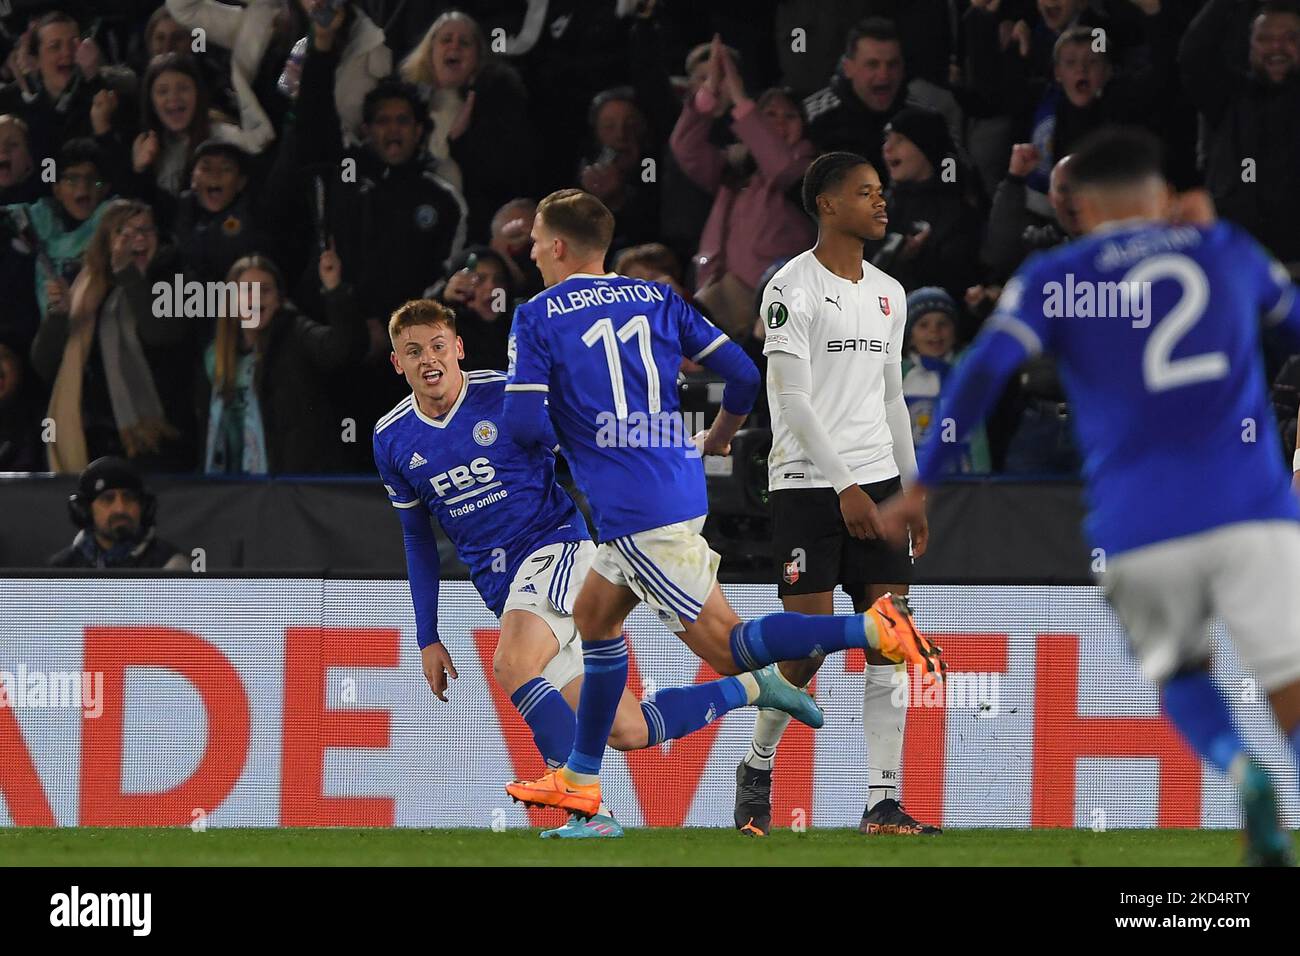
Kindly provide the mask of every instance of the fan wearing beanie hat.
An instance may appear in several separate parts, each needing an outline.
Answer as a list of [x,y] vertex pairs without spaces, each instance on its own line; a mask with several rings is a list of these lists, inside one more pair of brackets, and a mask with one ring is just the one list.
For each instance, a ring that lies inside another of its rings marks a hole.
[[71,545],[54,555],[49,562],[52,567],[77,568],[160,568],[172,570],[188,570],[188,561],[174,546],[155,536],[156,498],[146,489],[139,473],[124,459],[107,456],[92,461],[79,476],[76,492],[68,497],[68,511],[72,521],[79,529]]
[[[913,290],[907,297],[907,320],[904,333],[903,394],[910,416],[914,441],[917,447],[928,437],[935,424],[934,420],[944,382],[960,359],[958,347],[958,309],[953,297],[944,289],[931,286]],[[985,473],[991,470],[987,441],[982,425],[963,444],[959,465],[954,468],[966,473]]]
[[977,175],[961,161],[942,114],[917,107],[908,107],[898,112],[885,127],[882,176],[888,179],[886,197],[890,215],[890,232],[879,242],[868,242],[865,251],[871,262],[895,276],[907,289],[939,285],[955,295],[978,281],[978,254],[982,231],[983,198]]
[[[908,181],[922,181],[939,172],[943,159],[954,156],[955,150],[945,120],[940,113],[917,107],[908,107],[897,113],[885,128],[885,161],[891,182]],[[900,141],[905,140],[915,148],[914,152],[901,149],[905,144]],[[922,158],[929,168],[919,163]]]

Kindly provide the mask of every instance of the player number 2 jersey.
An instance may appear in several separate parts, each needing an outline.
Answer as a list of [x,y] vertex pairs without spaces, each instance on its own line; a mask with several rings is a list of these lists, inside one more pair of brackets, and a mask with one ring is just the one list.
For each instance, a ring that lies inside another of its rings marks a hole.
[[985,328],[1015,336],[1029,353],[1054,352],[1071,403],[1087,481],[1089,538],[1110,554],[1236,522],[1300,518],[1267,393],[1260,336],[1267,324],[1295,320],[1295,290],[1286,271],[1239,228],[1225,222],[1206,227],[1135,222],[1119,224],[1030,259],[1006,287]]
[[[898,475],[884,405],[884,369],[887,364],[900,365],[906,317],[906,296],[900,283],[864,260],[862,277],[857,283],[841,278],[822,265],[810,249],[792,259],[767,283],[760,310],[765,326],[764,355],[782,351],[808,360],[811,367],[811,406],[857,484],[886,480]],[[831,482],[818,470],[784,421],[770,372],[767,385],[774,443],[768,461],[770,489],[831,487]]]

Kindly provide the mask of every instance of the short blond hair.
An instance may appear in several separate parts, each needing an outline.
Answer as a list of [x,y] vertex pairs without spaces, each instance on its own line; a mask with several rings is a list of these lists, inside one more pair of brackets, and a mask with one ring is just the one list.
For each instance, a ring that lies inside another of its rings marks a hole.
[[566,188],[551,193],[538,203],[537,216],[545,226],[579,249],[590,252],[606,251],[612,241],[615,225],[614,215],[596,196],[576,188]]
[[414,299],[406,302],[392,313],[388,325],[388,333],[391,341],[395,343],[402,330],[418,326],[427,326],[446,325],[454,335],[456,331],[456,315],[450,308],[432,299]]

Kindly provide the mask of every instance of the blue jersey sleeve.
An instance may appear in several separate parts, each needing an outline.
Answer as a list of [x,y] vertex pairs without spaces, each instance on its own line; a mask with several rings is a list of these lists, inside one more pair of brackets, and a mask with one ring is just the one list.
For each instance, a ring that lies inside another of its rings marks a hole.
[[378,432],[373,435],[373,455],[380,478],[383,483],[391,504],[396,508],[403,509],[414,508],[420,504],[420,499],[399,468],[393,465],[388,449]]
[[524,448],[540,445],[551,448],[557,444],[546,406],[551,364],[548,343],[535,327],[535,320],[525,304],[517,308],[508,343],[509,362],[503,404],[503,429],[510,440]]
[[403,531],[403,540],[407,563],[409,583],[417,626],[417,640],[421,649],[440,640],[437,625],[437,608],[440,568],[437,541],[428,512],[410,484],[392,462],[386,446],[376,432],[373,443],[375,462],[391,503],[397,510]]
[[417,626],[417,641],[421,649],[439,642],[437,605],[440,579],[440,562],[437,541],[428,512],[422,507],[398,511],[403,530],[403,540],[407,563],[409,583]]
[[665,286],[671,307],[671,312],[676,322],[681,353],[694,362],[705,364],[705,359],[714,351],[729,341],[728,335],[709,321],[675,292]]
[[682,354],[726,379],[722,405],[730,413],[746,416],[752,408],[762,381],[757,368],[745,352],[723,332],[673,291],[668,290],[673,314],[676,320]]
[[506,392],[535,392],[546,393],[549,389],[551,359],[548,341],[539,326],[539,318],[528,307],[528,303],[523,303],[516,310],[508,343],[508,363]]
[[1033,357],[1051,348],[1050,340],[1052,331],[1051,320],[1044,306],[1048,291],[1044,283],[1036,277],[1035,260],[1031,259],[1020,271],[1007,282],[993,312],[985,322],[981,330],[997,330],[1010,336],[1023,346],[1027,357]]
[[1296,350],[1300,350],[1300,293],[1285,266],[1270,255],[1252,238],[1242,231],[1240,241],[1246,248],[1239,261],[1244,261],[1249,269],[1254,286],[1258,291],[1257,305],[1265,327],[1274,330],[1286,339],[1287,344]]
[[737,343],[728,339],[703,358],[702,365],[726,379],[721,405],[731,414],[747,416],[752,409],[762,383],[762,378],[754,362]]

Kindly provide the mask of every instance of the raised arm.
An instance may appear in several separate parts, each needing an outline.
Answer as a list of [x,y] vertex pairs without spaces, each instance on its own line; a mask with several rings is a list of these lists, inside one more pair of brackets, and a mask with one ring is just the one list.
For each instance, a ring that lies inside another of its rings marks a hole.
[[366,338],[353,287],[342,281],[342,264],[332,244],[321,253],[318,265],[323,291],[322,297],[326,314],[327,323],[320,323],[304,317],[299,319],[304,332],[303,345],[312,361],[319,370],[331,370],[343,366],[351,358],[363,354],[366,347]]
[[720,185],[726,162],[723,152],[709,141],[708,135],[713,119],[707,108],[712,101],[711,95],[702,87],[694,97],[690,97],[684,105],[673,129],[669,141],[673,156],[686,175],[701,188],[709,192],[715,192]]
[[804,138],[792,145],[783,141],[763,120],[753,101],[747,99],[740,101],[732,111],[734,132],[749,149],[762,175],[772,183],[777,191],[784,191],[801,179],[815,155],[815,149],[808,139]]

